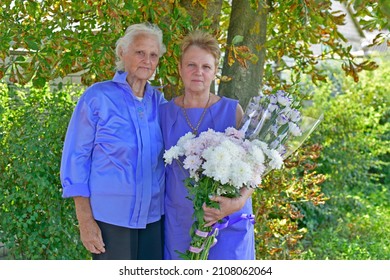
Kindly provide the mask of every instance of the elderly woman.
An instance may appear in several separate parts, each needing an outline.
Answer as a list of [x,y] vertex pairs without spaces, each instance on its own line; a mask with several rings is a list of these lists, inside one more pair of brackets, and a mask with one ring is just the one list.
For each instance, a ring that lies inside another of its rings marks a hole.
[[[184,94],[177,97],[161,106],[160,112],[165,149],[168,149],[177,144],[179,138],[189,132],[196,135],[210,128],[222,132],[228,127],[239,126],[244,112],[236,100],[218,96],[210,92],[210,86],[216,75],[220,55],[220,51],[217,40],[207,33],[195,31],[184,38],[181,48],[182,54],[179,68],[179,72],[184,85]],[[192,224],[193,206],[191,201],[187,199],[188,193],[183,181],[188,175],[184,174],[183,169],[176,161],[166,167],[165,227],[165,242],[164,259],[179,259],[177,252],[186,252],[190,245],[190,229]],[[218,241],[210,250],[209,259],[254,259],[254,226],[247,220],[243,220],[220,231],[218,237]],[[220,204],[220,209],[204,207],[205,213],[204,219],[211,225],[224,217],[229,216],[234,219],[242,214],[252,214],[252,206],[250,197],[253,191],[242,187],[241,197],[233,199],[219,196],[212,199]]]
[[148,83],[156,68],[160,57],[165,53],[165,47],[162,41],[162,32],[157,26],[149,24],[134,24],[127,29],[125,35],[117,41],[116,50],[117,60],[117,72],[112,80],[97,83],[88,88],[77,103],[68,127],[63,150],[61,168],[61,180],[63,188],[63,197],[73,197],[75,205],[82,243],[92,254],[92,259],[162,259],[162,225],[164,184],[163,141],[158,119],[158,109],[160,104],[166,102],[161,93]]

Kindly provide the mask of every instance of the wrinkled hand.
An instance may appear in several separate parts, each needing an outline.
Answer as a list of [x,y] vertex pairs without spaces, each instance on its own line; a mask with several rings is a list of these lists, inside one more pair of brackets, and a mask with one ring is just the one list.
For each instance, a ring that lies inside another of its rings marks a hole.
[[80,235],[81,240],[86,249],[92,253],[97,254],[104,253],[105,251],[104,244],[100,228],[94,219],[90,219],[86,221],[84,221],[79,223]]
[[219,203],[220,208],[219,209],[208,207],[204,204],[203,206],[204,214],[204,220],[208,223],[204,226],[210,226],[214,224],[225,217],[233,213],[238,211],[243,208],[247,200],[252,194],[254,191],[254,189],[251,189],[244,187],[240,189],[240,196],[235,198],[229,198],[221,196],[214,196],[209,200]]
[[204,214],[204,220],[208,223],[204,226],[210,226],[214,224],[225,217],[239,210],[244,206],[246,199],[242,197],[236,198],[229,198],[221,196],[216,196],[209,199],[212,201],[218,202],[220,207],[220,209],[213,208],[211,207],[207,207],[205,203],[203,206]]

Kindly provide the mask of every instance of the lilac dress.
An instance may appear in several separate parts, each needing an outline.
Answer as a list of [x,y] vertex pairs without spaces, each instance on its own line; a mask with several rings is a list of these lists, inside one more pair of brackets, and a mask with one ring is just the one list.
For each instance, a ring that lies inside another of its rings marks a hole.
[[[176,162],[166,166],[166,184],[165,207],[165,240],[164,259],[181,259],[175,251],[184,252],[189,248],[190,242],[190,229],[193,222],[193,206],[191,201],[187,198],[188,193],[183,181],[188,175]],[[218,242],[210,249],[209,259],[220,260],[246,260],[255,258],[254,239],[254,225],[248,220],[244,219],[219,231],[217,238]],[[179,138],[191,130],[183,114],[182,109],[172,101],[161,105],[161,123],[165,148],[166,150],[175,145]],[[205,131],[209,128],[222,132],[228,127],[235,127],[236,123],[236,110],[238,101],[223,97],[222,96],[221,100],[209,107],[199,128],[199,133]],[[203,108],[187,108],[187,114],[193,126],[196,126],[203,111]],[[243,214],[252,214],[252,202],[249,198],[244,207],[239,211],[229,216],[232,221]]]

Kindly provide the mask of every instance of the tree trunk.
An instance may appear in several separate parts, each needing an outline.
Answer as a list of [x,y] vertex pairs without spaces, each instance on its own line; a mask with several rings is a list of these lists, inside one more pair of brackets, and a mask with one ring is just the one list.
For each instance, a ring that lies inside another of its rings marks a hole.
[[220,24],[220,18],[223,0],[207,1],[203,1],[205,6],[203,6],[199,3],[202,1],[185,0],[181,0],[180,3],[181,6],[186,9],[192,20],[191,22],[194,28],[198,27],[202,20],[206,18],[207,19],[212,19],[211,23],[210,28],[216,32],[219,30]]
[[[257,9],[250,6],[250,0],[233,0],[230,20],[228,32],[227,45],[222,72],[222,76],[227,76],[232,80],[226,81],[221,81],[219,88],[219,95],[225,96],[239,100],[244,109],[247,105],[251,97],[257,95],[262,85],[262,81],[264,73],[265,53],[266,50],[264,46],[266,40],[267,18],[269,8],[263,1],[259,1]],[[229,65],[229,48],[232,44],[233,38],[238,35],[243,36],[243,40],[240,45],[248,47],[251,53],[259,59],[254,63],[247,60],[246,67],[241,65],[236,59],[232,65]]]

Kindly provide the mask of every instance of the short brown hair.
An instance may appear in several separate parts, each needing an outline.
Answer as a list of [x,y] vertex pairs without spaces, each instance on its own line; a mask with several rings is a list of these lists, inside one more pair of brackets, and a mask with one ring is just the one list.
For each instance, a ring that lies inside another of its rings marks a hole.
[[201,48],[212,54],[215,59],[216,68],[218,66],[221,53],[219,45],[217,39],[213,37],[210,33],[208,33],[205,31],[198,30],[194,30],[184,37],[181,44],[181,60],[183,56],[183,55],[189,47],[194,46],[200,47]]

